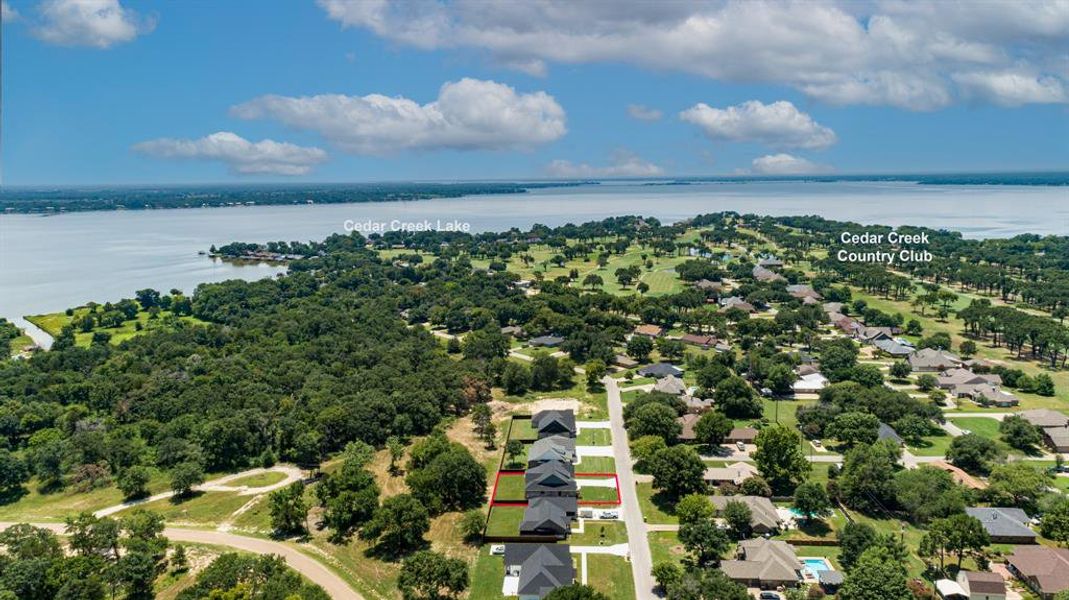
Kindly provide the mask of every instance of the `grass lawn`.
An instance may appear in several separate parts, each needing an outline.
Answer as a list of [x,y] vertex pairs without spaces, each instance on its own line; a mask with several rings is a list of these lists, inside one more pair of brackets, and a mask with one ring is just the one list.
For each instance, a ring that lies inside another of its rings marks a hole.
[[582,478],[576,478],[580,483],[579,497],[580,501],[614,502],[618,500],[618,493],[616,487],[586,486],[581,486]]
[[642,482],[636,484],[636,488],[639,504],[643,515],[648,523],[665,524],[674,524],[679,522],[674,513],[674,506],[668,503],[661,494],[655,492],[651,483]]
[[9,343],[11,356],[15,356],[21,353],[22,349],[26,347],[34,344],[33,338],[25,334],[22,334],[12,339]]
[[[62,521],[67,515],[87,511],[94,511],[119,504],[123,501],[122,493],[114,486],[99,488],[83,493],[76,491],[70,487],[50,493],[41,493],[37,480],[32,480],[25,486],[26,492],[22,497],[0,506],[0,520],[9,521]],[[148,486],[150,494],[160,493],[170,489],[168,475],[154,470]]]
[[494,498],[495,501],[525,501],[525,478],[522,473],[514,475],[503,475],[498,478],[497,486]]
[[648,539],[650,547],[652,561],[654,565],[663,562],[669,561],[677,563],[681,563],[686,554],[686,552],[678,539],[677,533],[672,531],[654,531],[648,533]]
[[472,600],[495,600],[501,598],[502,587],[504,580],[504,561],[502,556],[494,556],[489,553],[489,545],[481,547],[471,570],[471,585],[469,597]]
[[582,446],[607,446],[611,445],[611,430],[603,428],[588,428],[580,430],[575,445]]
[[[369,547],[368,543],[354,537],[346,543],[338,545],[330,543],[324,538],[316,536],[310,543],[314,550],[306,553],[317,560],[321,560],[368,600],[398,599],[397,580],[401,563],[380,561],[365,554]],[[500,597],[500,582],[495,597]],[[503,565],[500,575],[503,579]]]
[[[243,496],[228,492],[203,492],[183,500],[169,498],[139,505],[138,508],[143,508],[160,514],[171,524],[188,524],[196,526],[213,526],[226,521],[236,511],[254,497],[246,495]],[[123,515],[133,509],[128,509],[118,514]]]
[[590,545],[594,546],[603,545],[607,546],[628,542],[625,523],[615,521],[595,521],[587,520],[584,527],[585,531],[580,534],[570,534],[568,543],[572,545]]
[[486,532],[487,536],[514,536],[519,534],[519,526],[523,518],[525,507],[521,506],[493,506],[491,510]]
[[531,419],[527,418],[519,418],[513,417],[510,438],[522,441],[533,441],[537,439],[537,433],[533,428],[531,424]]
[[[622,557],[606,555],[587,554],[588,585],[608,596],[611,600],[632,600],[636,597],[631,569],[631,564]],[[581,577],[581,572],[576,574]]]
[[923,445],[907,447],[914,454],[920,456],[944,456],[954,438],[954,437],[945,432],[940,432],[939,434],[922,438]]
[[1000,436],[999,429],[1000,421],[992,418],[978,417],[957,417],[957,418],[950,416],[949,420],[959,427],[986,438],[997,441],[1000,440]]
[[[75,338],[76,345],[86,347],[90,345],[93,333],[98,331],[107,333],[111,335],[111,343],[116,344],[147,331],[168,327],[169,317],[174,317],[181,321],[192,324],[202,324],[202,321],[192,316],[184,316],[176,317],[169,311],[160,311],[156,319],[152,319],[147,311],[141,310],[134,319],[128,320],[118,327],[95,327],[89,332],[76,331]],[[40,315],[26,316],[27,320],[54,337],[58,336],[64,327],[73,321],[89,313],[89,308],[83,306],[74,309],[73,315],[69,316],[64,311]],[[136,329],[139,323],[142,330]]]
[[577,473],[616,473],[615,459],[611,457],[587,456],[582,458],[581,462],[575,465]]
[[286,479],[286,474],[274,471],[261,473],[252,475],[229,481],[226,485],[236,487],[245,486],[251,488],[267,487]]

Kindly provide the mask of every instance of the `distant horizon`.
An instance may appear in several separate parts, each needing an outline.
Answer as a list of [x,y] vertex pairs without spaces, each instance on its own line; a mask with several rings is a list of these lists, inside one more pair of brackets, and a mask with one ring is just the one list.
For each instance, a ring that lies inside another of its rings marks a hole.
[[[604,182],[650,182],[760,181],[789,182],[852,180],[865,182],[867,178],[893,178],[904,183],[909,183],[908,177],[997,176],[1026,176],[1049,175],[1069,177],[1069,167],[1060,169],[968,170],[898,171],[875,171],[811,174],[725,174],[634,177],[592,177],[580,178],[512,177],[438,179],[398,179],[331,181],[262,181],[250,180],[137,183],[114,183],[96,182],[53,184],[40,183],[18,184],[0,184],[0,195],[9,190],[132,189],[199,187],[283,187],[290,188],[338,186],[425,184],[529,183],[536,184],[596,184]],[[1014,185],[1010,184],[988,183],[974,185]],[[1063,183],[1038,185],[1069,185],[1067,181]]]

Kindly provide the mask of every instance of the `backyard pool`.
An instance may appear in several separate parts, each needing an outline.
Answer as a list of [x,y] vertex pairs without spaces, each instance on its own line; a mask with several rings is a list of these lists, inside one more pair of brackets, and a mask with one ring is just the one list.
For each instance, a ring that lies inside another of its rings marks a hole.
[[829,562],[824,558],[816,557],[814,558],[802,558],[798,559],[802,562],[807,579],[817,579],[820,571],[830,571],[834,570]]

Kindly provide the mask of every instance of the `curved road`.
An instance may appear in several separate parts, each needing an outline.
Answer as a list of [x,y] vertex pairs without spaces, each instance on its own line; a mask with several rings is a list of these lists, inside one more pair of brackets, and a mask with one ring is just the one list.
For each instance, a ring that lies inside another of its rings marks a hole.
[[632,571],[637,600],[653,600],[656,596],[654,589],[656,585],[652,575],[652,560],[648,542],[647,530],[638,501],[627,434],[623,424],[623,407],[618,381],[607,376],[601,381],[605,384],[608,401],[608,409],[612,433],[612,442],[623,509],[623,514],[628,536]]
[[[281,556],[290,567],[324,589],[331,598],[346,600],[363,600],[362,596],[348,585],[345,581],[320,562],[290,545],[275,541],[236,534],[225,531],[174,527],[166,527],[163,534],[172,541],[216,545],[256,554],[271,554]],[[302,478],[303,474],[296,466],[278,465],[267,469],[259,468],[232,474],[209,481],[196,488],[201,491],[231,491],[243,495],[263,494],[282,487]],[[226,485],[231,481],[269,471],[281,472],[286,475],[284,480],[268,486],[253,488]],[[108,516],[150,501],[171,497],[173,492],[167,492],[144,499],[115,505],[95,512],[98,517]],[[49,530],[61,535],[65,533],[65,523],[30,523],[36,527]],[[17,523],[11,522],[0,522],[0,532]]]

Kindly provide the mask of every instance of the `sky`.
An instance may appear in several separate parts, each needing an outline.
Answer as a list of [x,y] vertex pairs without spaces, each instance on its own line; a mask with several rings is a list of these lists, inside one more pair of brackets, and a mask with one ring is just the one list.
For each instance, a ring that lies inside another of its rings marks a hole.
[[314,0],[260,1],[2,0],[2,180],[5,185],[34,185],[512,179],[1063,170],[1069,168],[1069,0],[997,2],[704,2],[412,0]]

